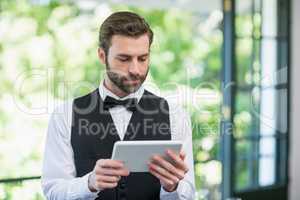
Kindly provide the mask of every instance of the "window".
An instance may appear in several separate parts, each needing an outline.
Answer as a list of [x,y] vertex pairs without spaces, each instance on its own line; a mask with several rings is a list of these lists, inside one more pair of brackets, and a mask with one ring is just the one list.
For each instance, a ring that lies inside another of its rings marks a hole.
[[[267,1],[259,0],[242,0],[230,1],[224,0],[224,9],[226,13],[224,31],[224,36],[231,40],[224,42],[224,49],[232,52],[229,58],[224,57],[224,71],[229,70],[229,75],[225,72],[223,85],[231,87],[223,89],[224,95],[224,107],[223,112],[224,118],[222,129],[223,136],[224,164],[223,169],[224,183],[223,187],[224,197],[237,196],[247,199],[286,199],[287,153],[288,123],[288,26],[288,1],[272,0]],[[232,29],[226,33],[226,23],[232,25]],[[226,128],[232,124],[232,129]],[[224,110],[229,110],[229,115]],[[226,182],[230,186],[225,186]]]

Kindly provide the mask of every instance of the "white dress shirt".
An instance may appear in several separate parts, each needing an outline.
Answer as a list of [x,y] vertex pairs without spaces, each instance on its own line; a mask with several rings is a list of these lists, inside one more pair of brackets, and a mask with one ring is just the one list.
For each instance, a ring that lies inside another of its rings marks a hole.
[[[71,200],[84,199],[88,200],[97,198],[97,192],[91,192],[88,187],[88,177],[90,173],[87,174],[82,177],[76,177],[76,170],[74,162],[73,150],[71,144],[72,103],[72,101],[68,101],[55,109],[51,116],[49,121],[45,148],[42,175],[42,186],[44,194],[48,200]],[[169,107],[171,136],[172,140],[181,140],[184,142],[183,149],[186,153],[186,157],[185,161],[188,165],[189,169],[184,179],[179,182],[177,189],[173,192],[167,192],[161,186],[160,197],[161,200],[193,200],[195,192],[194,171],[193,161],[191,124],[189,115],[181,108],[177,105],[172,104],[168,101]],[[123,139],[127,126],[131,117],[132,113],[122,106],[116,106],[109,109],[109,110],[120,138]],[[102,99],[104,100],[107,95],[117,99],[123,100],[127,98],[137,98],[139,101],[144,92],[144,87],[143,85],[135,92],[125,97],[121,98],[112,93],[104,86],[102,81],[99,87],[99,92]]]

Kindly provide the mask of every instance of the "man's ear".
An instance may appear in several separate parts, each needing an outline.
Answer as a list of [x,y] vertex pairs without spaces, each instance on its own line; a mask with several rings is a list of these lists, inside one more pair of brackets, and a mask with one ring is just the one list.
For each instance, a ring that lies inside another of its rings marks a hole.
[[100,48],[99,46],[98,51],[98,57],[101,63],[104,65],[106,64],[105,60],[106,60],[105,50],[104,52],[103,48]]

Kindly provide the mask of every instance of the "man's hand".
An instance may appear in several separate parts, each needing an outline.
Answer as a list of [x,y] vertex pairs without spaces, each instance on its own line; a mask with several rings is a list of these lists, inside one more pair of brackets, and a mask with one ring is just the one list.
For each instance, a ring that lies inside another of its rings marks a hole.
[[118,185],[118,183],[121,178],[121,176],[126,176],[130,175],[128,170],[121,161],[112,160],[108,159],[99,159],[96,163],[96,164],[93,171],[90,175],[89,177],[88,184],[90,191],[95,192],[101,190],[107,189],[114,188]]
[[188,166],[184,163],[185,155],[183,151],[181,151],[179,155],[175,153],[175,152],[171,150],[167,150],[166,153],[172,160],[174,162],[169,162],[162,157],[158,155],[154,155],[152,158],[151,162],[149,164],[149,172],[160,180],[161,184],[166,191],[171,192],[176,190],[178,185],[179,181],[183,179],[188,170]]

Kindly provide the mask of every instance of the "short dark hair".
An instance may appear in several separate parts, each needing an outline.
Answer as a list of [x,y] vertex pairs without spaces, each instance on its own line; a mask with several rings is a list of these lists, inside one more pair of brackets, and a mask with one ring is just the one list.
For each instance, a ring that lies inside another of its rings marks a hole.
[[153,33],[149,25],[145,20],[144,18],[135,13],[124,11],[120,11],[122,12],[116,12],[112,14],[107,18],[105,20],[102,24],[100,28],[99,35],[99,47],[103,48],[106,54],[107,55],[109,47],[111,46],[111,40],[113,35],[120,35],[132,37],[138,37],[144,34],[148,34],[149,40],[149,47],[152,43],[153,37]]

